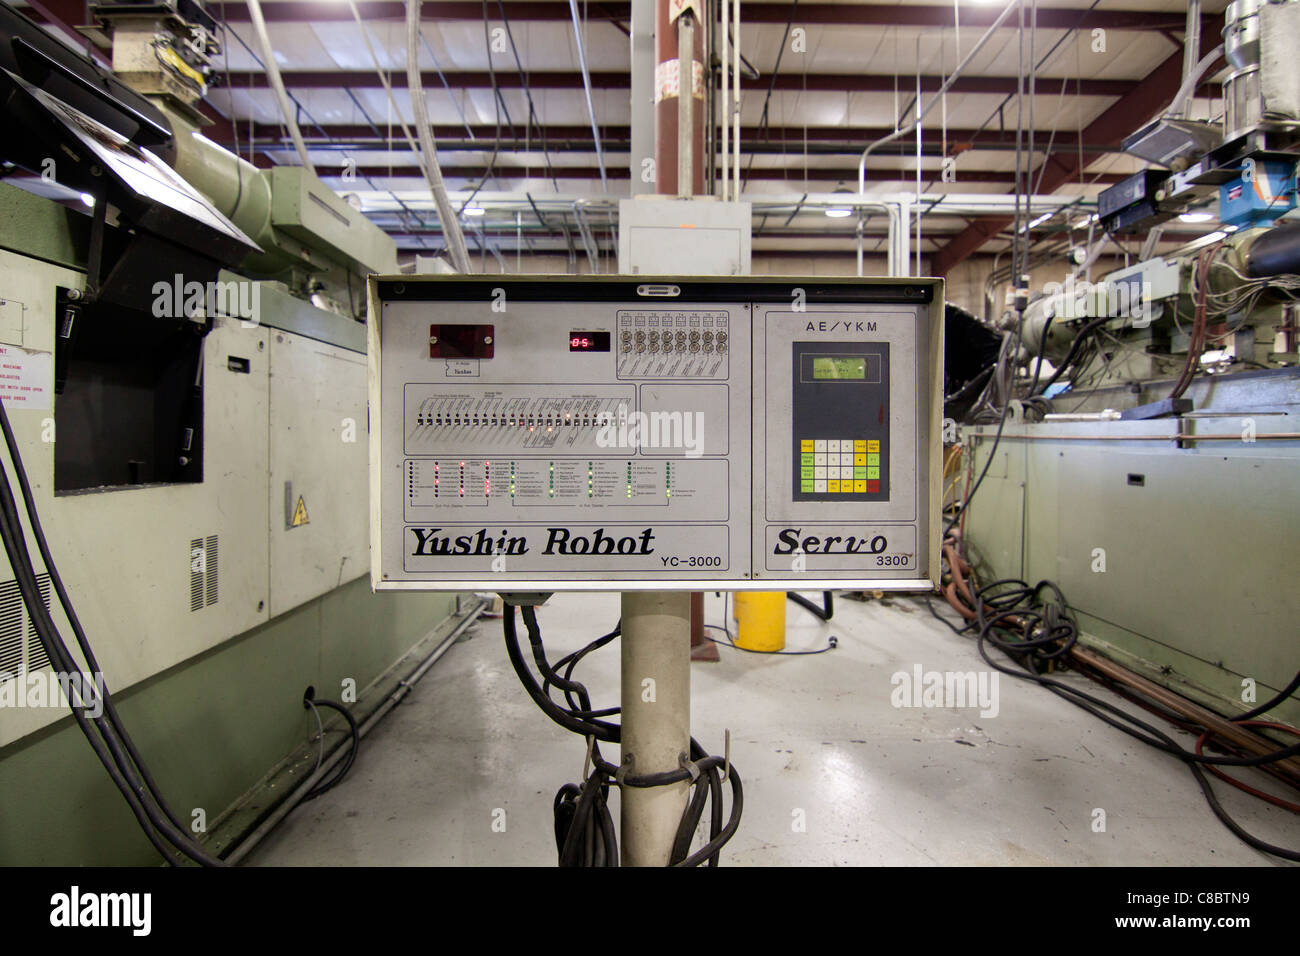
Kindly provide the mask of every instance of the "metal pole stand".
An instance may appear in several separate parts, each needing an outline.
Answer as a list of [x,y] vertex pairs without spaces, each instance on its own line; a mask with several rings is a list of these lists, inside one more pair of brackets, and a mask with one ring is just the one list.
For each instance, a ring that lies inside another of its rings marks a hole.
[[[621,760],[628,773],[644,775],[679,769],[690,747],[690,622],[691,600],[689,592],[630,592],[622,594],[621,675]],[[689,780],[670,785],[646,788],[623,787],[620,792],[622,864],[626,866],[667,866],[676,833],[687,804]]]

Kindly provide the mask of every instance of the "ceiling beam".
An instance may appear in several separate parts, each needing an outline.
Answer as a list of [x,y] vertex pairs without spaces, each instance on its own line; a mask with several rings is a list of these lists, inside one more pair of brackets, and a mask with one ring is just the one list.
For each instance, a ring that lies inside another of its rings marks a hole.
[[[857,168],[796,170],[788,168],[756,168],[749,170],[748,180],[800,184],[807,182],[835,183],[857,181]],[[494,167],[490,180],[517,180],[530,178],[536,180],[600,180],[600,172],[596,167],[576,166],[557,166],[549,170],[539,166],[499,165]],[[418,166],[407,157],[400,164],[346,168],[341,165],[316,165],[317,176],[342,180],[346,173],[360,178],[391,179],[395,178],[410,179],[414,189],[423,181]],[[959,185],[986,184],[1014,185],[1014,173],[999,171],[971,171],[961,175]],[[869,183],[901,182],[914,183],[916,169],[900,167],[896,169],[870,169],[867,179]],[[443,164],[441,168],[444,179],[477,181],[485,175],[485,168],[481,165],[454,166]],[[605,170],[610,179],[625,180],[630,177],[627,166],[611,166]],[[1118,182],[1124,176],[1107,173],[1097,181],[1103,184]],[[937,180],[938,170],[922,172],[923,182],[931,183]],[[353,180],[344,180],[341,189],[358,188]],[[258,166],[272,165],[259,157]]]
[[[859,155],[864,145],[892,133],[890,127],[744,127],[741,134],[743,150],[755,153],[781,153],[796,157],[806,147],[811,154]],[[396,130],[376,132],[376,125],[329,123],[304,127],[304,138],[312,148],[408,151],[408,143]],[[247,122],[241,122],[237,131],[213,110],[207,113],[216,123],[204,131],[208,138],[231,150],[292,148],[289,139],[278,124],[254,123],[250,140]],[[492,125],[478,124],[468,130],[463,125],[437,124],[432,127],[440,151],[485,150],[494,148],[498,130]],[[970,149],[1007,150],[1015,147],[1015,130],[950,128],[947,132],[947,153],[956,154]],[[547,149],[556,152],[595,152],[588,125],[543,125]],[[541,136],[535,128],[526,140],[503,138],[501,150],[543,152]],[[602,143],[627,146],[631,139],[629,126],[602,126]],[[924,153],[937,156],[943,153],[943,130],[925,129]],[[1067,133],[1052,137],[1048,131],[1040,131],[1033,146],[1044,151],[1051,144],[1070,141]],[[896,141],[880,151],[877,155],[910,154],[915,150],[914,141]],[[1113,147],[1074,142],[1073,148],[1089,152],[1110,151]]]
[[[953,7],[945,4],[903,5],[802,2],[795,11],[795,25],[947,27],[953,26]],[[1181,11],[1102,9],[1039,8],[1038,26],[1045,29],[1108,29],[1134,31],[1183,31],[1186,15]],[[346,5],[306,1],[265,3],[264,15],[267,22],[335,22],[352,20]],[[509,20],[523,22],[568,22],[571,15],[566,0],[507,0],[502,4]],[[425,0],[420,13],[425,22],[440,20],[482,21],[483,15],[481,2],[436,2]],[[791,4],[748,2],[743,12],[746,24],[784,25],[790,19]],[[365,20],[403,20],[406,5],[392,0],[361,0],[356,4]],[[591,21],[625,22],[630,19],[630,2],[592,2],[586,12]],[[208,4],[208,11],[230,23],[248,23],[249,13],[243,0]],[[961,26],[986,29],[999,12],[992,8],[962,8]],[[1217,36],[1222,25],[1222,16],[1206,15],[1202,32]],[[489,6],[489,20],[499,14],[495,2]]]
[[[742,89],[765,93],[769,86],[779,92],[846,92],[909,93],[915,89],[915,78],[855,72],[851,73],[785,73],[743,82]],[[281,73],[286,86],[291,89],[366,89],[383,88],[375,71],[285,71]],[[516,71],[497,71],[495,79],[501,89],[581,90],[584,86],[581,71],[546,71],[529,73],[523,77]],[[423,72],[422,77],[426,90],[442,90],[443,78],[452,89],[492,89],[492,75],[486,71],[465,71]],[[1016,76],[970,76],[957,78],[949,89],[952,93],[1008,96],[1017,92]],[[1123,97],[1135,91],[1140,84],[1138,80],[1086,79],[1068,81],[1064,94],[1103,97]],[[268,88],[268,79],[262,70],[224,72],[224,86],[236,90]],[[630,74],[626,71],[593,72],[590,79],[595,89],[630,90]],[[922,92],[936,92],[946,79],[938,75],[921,76]],[[1061,78],[1040,78],[1046,95],[1059,99]],[[406,88],[405,73],[394,73],[389,77],[393,88]]]
[[[1181,51],[1173,54],[1159,64],[1134,90],[1107,109],[1083,131],[1083,138],[1091,142],[1116,145],[1168,105],[1181,84],[1183,55]],[[936,275],[944,275],[1012,223],[1012,219],[1004,217],[984,217],[973,222],[946,246],[930,258],[930,269]],[[1048,155],[1041,168],[1031,173],[1030,180],[1036,194],[1049,194],[1078,177],[1087,162],[1081,167],[1078,154],[1067,146]],[[1201,56],[1207,55],[1217,44],[1219,34],[1215,32],[1201,37]]]

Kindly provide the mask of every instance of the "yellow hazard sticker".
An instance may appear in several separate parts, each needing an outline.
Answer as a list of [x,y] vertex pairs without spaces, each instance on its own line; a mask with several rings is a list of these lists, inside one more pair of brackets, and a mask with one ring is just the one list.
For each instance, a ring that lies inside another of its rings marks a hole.
[[291,527],[298,527],[309,523],[310,520],[305,505],[304,498],[300,495],[294,510],[291,521]]

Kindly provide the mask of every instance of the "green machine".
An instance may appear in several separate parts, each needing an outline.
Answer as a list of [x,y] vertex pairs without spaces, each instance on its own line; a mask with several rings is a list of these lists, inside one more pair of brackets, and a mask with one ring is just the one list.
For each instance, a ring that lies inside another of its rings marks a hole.
[[[259,820],[257,784],[317,731],[303,703],[305,689],[349,702],[362,719],[401,677],[393,668],[411,649],[455,628],[462,619],[455,595],[374,595],[368,587],[365,276],[397,269],[394,242],[310,173],[300,168],[258,169],[201,136],[196,107],[215,40],[194,3],[96,5],[103,42],[112,41],[117,76],[61,44],[9,6],[0,5],[0,110],[25,136],[5,139],[0,158],[0,390],[51,551],[125,720],[172,806],[216,853]],[[55,672],[7,561],[0,559],[0,862],[36,864],[156,864],[158,857],[60,701],[35,706],[26,691]],[[69,627],[51,594],[47,568],[35,567],[37,584],[60,629]]]
[[[1023,319],[1024,362],[1000,437],[996,418],[986,411],[965,434],[967,467],[986,476],[966,515],[966,549],[984,564],[984,579],[1056,580],[1079,618],[1084,640],[1140,673],[1230,717],[1284,688],[1300,666],[1300,595],[1295,586],[1300,561],[1300,373],[1296,356],[1299,226],[1285,220],[1213,234],[1177,254],[1139,263],[1097,281],[1057,284],[1029,304]],[[1028,399],[1034,365],[1042,360],[1041,381],[1068,381]],[[1300,726],[1300,705],[1294,698],[1275,709],[1274,716]],[[1014,328],[1016,316],[1008,314],[1002,328]]]
[[[1124,150],[1153,164],[1101,193],[1092,227],[1106,232],[1158,230],[1175,217],[1210,222],[1205,236],[1170,255],[1148,258],[1090,283],[1086,255],[1071,278],[1044,288],[1022,312],[1005,315],[1000,327],[1010,341],[1020,329],[1020,353],[998,367],[1016,369],[1000,438],[991,408],[972,408],[966,440],[968,468],[988,471],[965,519],[966,550],[984,564],[987,576],[1056,581],[1078,618],[1083,641],[1150,679],[1232,718],[1286,688],[1300,665],[1300,360],[1300,223],[1297,219],[1296,168],[1300,153],[1300,97],[1293,56],[1300,29],[1300,2],[1240,2],[1225,10],[1224,49],[1231,66],[1222,121],[1191,120],[1182,109],[1195,84],[1189,81],[1169,109],[1124,140]],[[1300,701],[1293,695],[1272,710],[1272,717],[1300,727]]]

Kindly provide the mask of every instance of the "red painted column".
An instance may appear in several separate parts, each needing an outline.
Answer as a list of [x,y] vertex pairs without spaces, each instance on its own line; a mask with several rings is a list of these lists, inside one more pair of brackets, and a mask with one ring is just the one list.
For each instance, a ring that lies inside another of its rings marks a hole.
[[[673,10],[684,5],[694,10],[689,0],[658,0],[656,9],[655,146],[656,192],[660,194],[678,194],[678,54],[678,27],[672,18]],[[700,15],[694,12],[695,22],[693,65],[683,73],[683,85],[689,82],[693,88],[692,132],[694,147],[692,195],[703,195],[705,179],[704,23]]]

